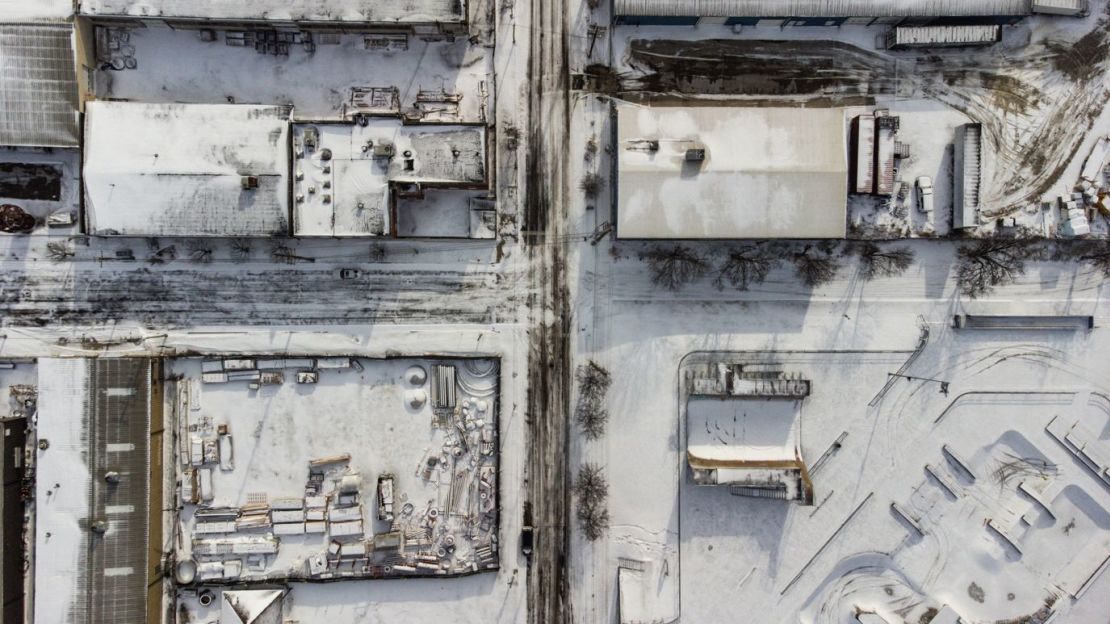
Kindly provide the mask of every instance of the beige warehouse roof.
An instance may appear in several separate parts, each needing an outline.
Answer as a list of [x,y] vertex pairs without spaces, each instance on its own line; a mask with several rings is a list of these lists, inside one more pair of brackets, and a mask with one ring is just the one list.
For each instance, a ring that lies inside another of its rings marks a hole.
[[932,17],[955,16],[1006,16],[1031,14],[1031,0],[615,0],[615,15],[642,16],[797,17]]
[[[618,109],[617,235],[622,238],[651,239],[840,238],[846,234],[847,174],[846,133],[843,109],[712,107],[651,107],[623,104]],[[700,165],[683,160],[688,148],[705,148],[707,157]],[[650,150],[650,141],[658,142],[658,151]]]

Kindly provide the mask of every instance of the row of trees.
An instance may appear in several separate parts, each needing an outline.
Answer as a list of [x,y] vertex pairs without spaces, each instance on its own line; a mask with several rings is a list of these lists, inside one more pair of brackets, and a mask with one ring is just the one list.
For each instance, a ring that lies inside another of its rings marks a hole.
[[[837,277],[845,258],[856,257],[858,274],[864,280],[901,275],[914,264],[915,254],[909,247],[865,242],[844,243],[826,241],[817,243],[758,242],[724,249],[723,255],[715,259],[710,256],[716,251],[700,251],[688,245],[660,246],[651,248],[639,256],[650,268],[653,283],[668,290],[678,290],[708,276],[718,289],[746,290],[765,281],[774,270],[788,266],[802,283],[811,288],[827,284]],[[1027,262],[1038,260],[1080,262],[1110,278],[1110,242],[1102,240],[1058,241],[1028,241],[1008,239],[986,239],[962,244],[957,248],[955,278],[962,293],[972,298],[984,295],[1003,285],[1013,282],[1025,273]]]
[[641,254],[641,259],[647,262],[651,270],[653,283],[668,290],[677,290],[710,274],[717,289],[732,288],[738,290],[746,290],[765,281],[773,270],[789,264],[798,279],[808,287],[816,287],[832,281],[837,275],[841,266],[840,258],[847,253],[858,257],[860,274],[864,279],[901,274],[913,264],[915,254],[907,247],[883,247],[871,242],[863,242],[845,246],[832,240],[814,243],[759,242],[726,249],[722,258],[715,262],[705,253],[688,246],[655,247]]
[[[181,241],[163,243],[162,239],[154,238],[146,238],[147,252],[144,260],[149,264],[160,265],[180,259],[197,264],[207,264],[213,261],[216,241],[209,239],[189,239]],[[294,240],[281,239],[269,242],[268,257],[270,261],[285,264],[309,263],[316,262],[315,258],[299,253]],[[49,242],[46,247],[46,257],[55,262],[63,262],[76,258],[76,246],[71,240]],[[228,242],[230,260],[237,262],[246,262],[252,260],[253,250],[252,240],[247,238],[237,238]],[[385,247],[379,243],[370,246],[369,261],[374,262],[384,261],[386,254]],[[130,250],[124,249],[129,259],[135,257]]]

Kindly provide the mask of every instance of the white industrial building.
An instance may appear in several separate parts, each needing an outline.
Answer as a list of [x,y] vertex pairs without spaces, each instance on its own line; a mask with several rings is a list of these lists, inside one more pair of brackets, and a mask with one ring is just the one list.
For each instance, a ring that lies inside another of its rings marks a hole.
[[[486,225],[493,208],[470,201],[466,190],[487,189],[486,134],[485,125],[405,124],[394,118],[365,118],[361,123],[299,123],[294,125],[294,234],[298,236],[398,236],[476,238],[492,237],[495,229]],[[433,197],[438,193],[451,194],[448,198]]]
[[296,0],[290,1],[268,0],[233,1],[223,0],[81,0],[79,6],[80,15],[101,19],[127,19],[237,23],[279,23],[313,27],[345,27],[358,25],[429,26],[449,28],[453,25],[464,25],[467,20],[467,2],[463,0],[410,0],[406,2],[391,0]]
[[979,23],[1011,24],[1035,13],[1078,15],[1087,11],[1087,0],[614,0],[614,13],[617,23],[647,25],[694,25],[700,23],[721,23],[734,26],[777,25],[808,26],[836,26],[848,23],[855,24],[917,22],[937,20],[965,19]]
[[169,236],[262,236],[287,235],[289,230],[289,109],[277,106],[169,104],[90,102],[86,109],[84,177],[87,232],[96,235]]
[[616,232],[621,239],[651,239],[843,238],[846,234],[848,168],[844,109],[712,107],[647,107],[622,103],[617,108]]

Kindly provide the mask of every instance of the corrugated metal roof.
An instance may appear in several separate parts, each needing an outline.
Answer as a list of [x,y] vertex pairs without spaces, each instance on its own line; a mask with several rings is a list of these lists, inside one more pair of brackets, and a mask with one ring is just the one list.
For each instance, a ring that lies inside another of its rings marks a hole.
[[1031,0],[615,0],[615,15],[634,16],[779,17],[906,17],[1027,15],[1031,13]]
[[79,144],[77,113],[77,88],[72,27],[68,25],[26,24],[0,25],[0,146],[75,147]]
[[315,22],[408,23],[464,23],[467,17],[466,0],[409,0],[402,2],[395,0],[80,0],[80,14],[95,16],[117,16],[163,18]]
[[895,45],[906,46],[921,46],[933,44],[941,44],[946,45],[991,43],[1000,40],[1000,27],[996,25],[943,25],[939,26],[928,26],[896,27],[895,32]]

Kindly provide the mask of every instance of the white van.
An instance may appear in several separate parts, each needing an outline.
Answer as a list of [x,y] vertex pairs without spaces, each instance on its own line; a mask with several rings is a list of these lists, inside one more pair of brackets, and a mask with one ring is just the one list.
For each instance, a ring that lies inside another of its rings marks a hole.
[[922,176],[917,178],[916,182],[917,192],[917,209],[923,214],[931,216],[933,212],[933,184],[931,178],[927,176]]

